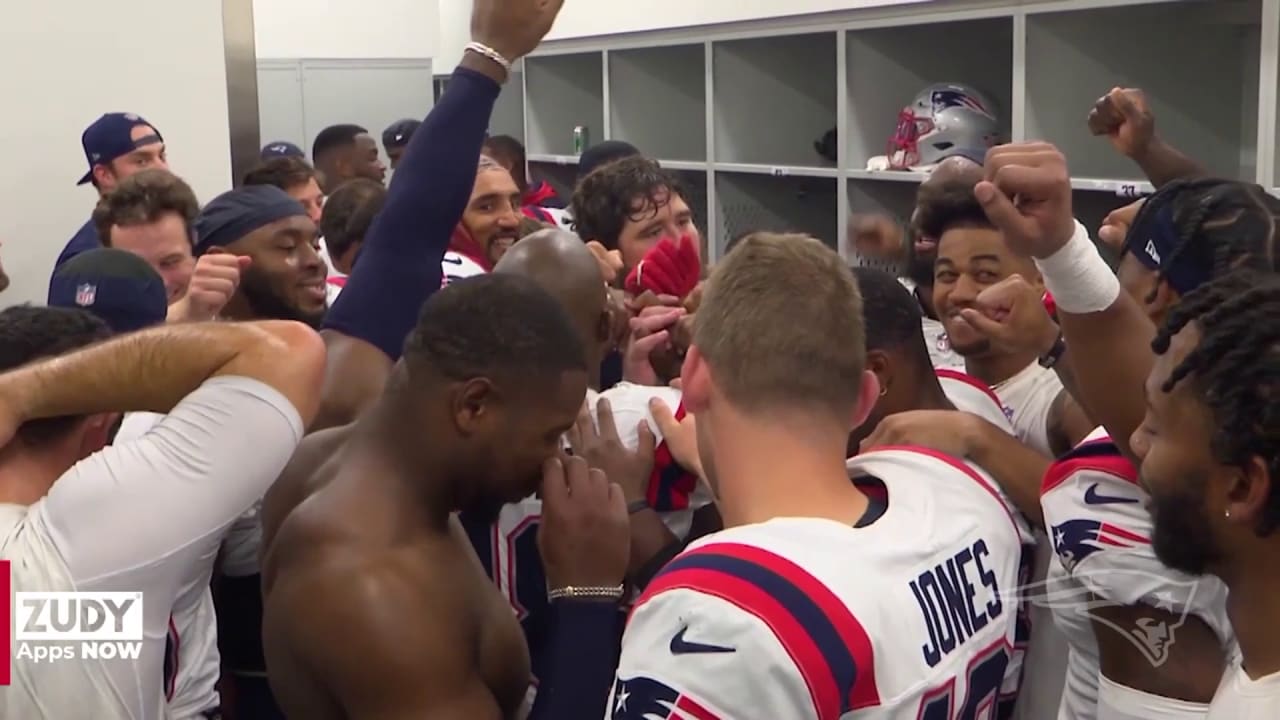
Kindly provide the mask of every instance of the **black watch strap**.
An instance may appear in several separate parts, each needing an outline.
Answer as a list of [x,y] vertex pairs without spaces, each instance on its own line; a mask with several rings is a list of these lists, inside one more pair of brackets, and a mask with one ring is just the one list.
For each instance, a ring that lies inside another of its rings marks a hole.
[[1066,351],[1066,345],[1062,333],[1059,332],[1050,350],[1039,358],[1038,362],[1040,366],[1049,369],[1054,368]]

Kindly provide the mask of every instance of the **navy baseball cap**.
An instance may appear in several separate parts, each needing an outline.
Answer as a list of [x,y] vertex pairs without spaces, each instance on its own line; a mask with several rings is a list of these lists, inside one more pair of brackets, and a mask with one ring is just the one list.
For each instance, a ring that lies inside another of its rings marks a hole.
[[413,119],[402,119],[389,126],[382,134],[382,141],[384,148],[396,148],[406,146],[414,133],[421,125],[421,121]]
[[[163,138],[156,128],[140,116],[132,113],[107,113],[91,124],[82,134],[82,143],[89,169],[77,184],[82,185],[91,182],[95,165],[108,163],[146,145],[163,142]],[[134,140],[133,132],[138,125],[146,128],[150,131]]]
[[168,308],[166,290],[162,278],[147,262],[130,252],[109,248],[100,248],[81,253],[58,268],[51,279],[48,297],[48,306],[87,310],[101,319],[116,333],[127,333],[165,322]]
[[264,160],[285,157],[293,157],[305,159],[306,155],[300,147],[292,143],[285,141],[277,141],[264,146],[261,151],[260,158]]

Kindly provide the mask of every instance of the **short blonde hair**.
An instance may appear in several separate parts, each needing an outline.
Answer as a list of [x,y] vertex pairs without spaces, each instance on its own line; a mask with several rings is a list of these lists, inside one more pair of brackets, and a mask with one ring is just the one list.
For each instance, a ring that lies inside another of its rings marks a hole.
[[746,237],[714,268],[698,312],[693,342],[712,370],[716,386],[734,405],[748,412],[785,408],[826,411],[837,417],[849,417],[857,407],[865,363],[865,331],[861,297],[851,272],[837,253],[810,236],[794,234],[756,233]]

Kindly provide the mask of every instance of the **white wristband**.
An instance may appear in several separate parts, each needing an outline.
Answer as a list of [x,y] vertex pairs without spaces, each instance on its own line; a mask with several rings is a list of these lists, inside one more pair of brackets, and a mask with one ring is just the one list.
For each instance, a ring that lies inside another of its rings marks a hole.
[[493,48],[478,42],[472,41],[465,46],[465,50],[477,53],[491,60],[501,66],[505,71],[510,72],[512,68],[512,62],[506,58]]
[[1075,221],[1075,231],[1068,243],[1048,258],[1034,260],[1036,265],[1043,277],[1046,288],[1052,295],[1058,309],[1071,314],[1084,314],[1104,311],[1117,301],[1121,290],[1117,277],[1098,252],[1086,229],[1079,221]]

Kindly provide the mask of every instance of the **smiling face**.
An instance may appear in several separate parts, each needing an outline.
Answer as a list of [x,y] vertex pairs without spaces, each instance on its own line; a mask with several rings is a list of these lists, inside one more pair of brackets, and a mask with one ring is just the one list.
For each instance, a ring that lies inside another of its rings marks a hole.
[[303,214],[279,220],[259,228],[226,248],[236,254],[249,256],[253,262],[242,273],[238,294],[242,296],[256,317],[263,319],[284,319],[300,321],[316,327],[327,310],[326,268],[319,254],[318,232],[314,223]]
[[510,173],[496,164],[490,164],[477,173],[472,195],[462,218],[463,225],[487,255],[490,261],[496,263],[519,238],[521,214],[521,194]]
[[959,315],[960,310],[974,307],[979,292],[1014,274],[1019,274],[1033,282],[1039,282],[1039,275],[1032,262],[1011,252],[999,231],[989,227],[958,225],[944,231],[939,239],[937,259],[934,268],[933,300],[939,317],[943,324],[952,348],[964,357],[980,356],[991,352],[991,343],[966,323]]
[[127,225],[113,225],[110,229],[110,236],[104,240],[107,246],[133,253],[147,262],[163,279],[169,303],[175,302],[185,296],[195,265],[189,231],[182,217],[175,212],[167,212],[151,222]]
[[130,152],[105,164],[101,164],[93,166],[93,179],[100,192],[104,194],[110,192],[123,180],[143,170],[152,169],[168,170],[166,147],[163,141],[159,140],[155,130],[150,125],[138,124],[131,129],[131,140],[136,143],[150,137],[156,140],[139,146]]

